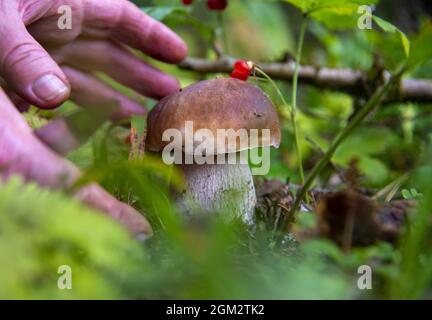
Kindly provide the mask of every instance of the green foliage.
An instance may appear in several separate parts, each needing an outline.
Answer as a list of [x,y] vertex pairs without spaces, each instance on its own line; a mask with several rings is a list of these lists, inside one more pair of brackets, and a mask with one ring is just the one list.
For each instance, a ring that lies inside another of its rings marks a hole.
[[[430,288],[432,281],[432,252],[430,246],[431,236],[432,238],[431,227],[432,197],[430,185],[430,174],[432,174],[432,167],[430,166],[432,153],[432,148],[429,146],[427,154],[424,160],[426,165],[417,169],[412,176],[424,192],[422,199],[420,208],[414,211],[411,217],[405,234],[401,241],[401,255],[402,259],[399,271],[394,278],[395,281],[390,282],[389,293],[390,297],[398,299],[414,299],[422,295],[425,291],[430,293]],[[411,196],[413,192],[418,196],[417,191],[415,189],[410,192]]]
[[[328,27],[334,29],[341,29],[352,28],[357,25],[357,21],[359,17],[358,13],[358,9],[360,5],[366,4],[356,0],[309,0],[305,1],[301,0],[284,0],[300,9],[303,14],[306,14],[310,17],[322,23]],[[368,5],[376,4],[378,1],[369,1]]]
[[171,16],[176,15],[186,15],[188,14],[190,10],[185,6],[166,6],[162,7],[158,6],[159,7],[142,7],[141,9],[147,14],[153,18],[159,21],[163,21]]
[[411,188],[410,190],[406,189],[403,189],[401,192],[403,198],[409,200],[419,200],[423,198],[423,194],[418,192],[415,188]]
[[403,46],[406,56],[409,56],[410,50],[410,43],[406,35],[399,29],[389,22],[383,19],[376,16],[372,16],[374,20],[380,28],[386,32],[393,33],[398,33],[401,39],[401,42]]
[[209,41],[213,40],[215,35],[215,31],[209,26],[191,15],[191,11],[188,7],[182,6],[155,6],[153,7],[143,7],[141,8],[144,12],[152,17],[157,20],[163,22],[169,26],[174,28],[180,26],[189,25],[205,39]]
[[[44,190],[32,184],[23,185],[21,180],[14,178],[1,188],[0,200],[0,298],[34,299],[59,298],[65,299],[88,298],[119,298],[122,279],[131,270],[132,261],[145,265],[139,246],[117,223],[99,213],[95,213],[69,197],[59,193]],[[56,270],[63,265],[70,265],[73,273],[73,290],[60,290],[57,285],[59,275]]]
[[[13,179],[1,189],[0,199],[0,247],[2,254],[0,258],[0,297],[5,298],[54,298],[58,299],[93,298],[122,298],[126,297],[145,298],[170,297],[183,298],[332,298],[343,297],[348,287],[337,271],[332,270],[323,277],[321,273],[328,268],[313,251],[305,249],[303,253],[307,259],[300,263],[271,251],[267,245],[251,238],[235,225],[228,226],[216,221],[198,225],[182,226],[167,225],[168,233],[179,236],[170,240],[160,233],[152,240],[147,255],[127,233],[110,219],[83,207],[75,201],[61,194],[43,190],[33,185],[23,185],[19,179]],[[57,286],[58,267],[62,265],[69,265],[72,269],[73,290],[59,290]],[[305,282],[309,284],[299,291],[295,289]],[[322,290],[308,290],[318,284]],[[248,247],[255,247],[252,253]],[[14,267],[10,268],[12,260]]]
[[378,185],[385,183],[387,181],[389,172],[385,164],[375,156],[384,154],[395,141],[397,139],[389,129],[368,127],[369,128],[362,128],[350,135],[338,149],[333,159],[334,163],[347,167],[352,160],[357,160],[359,169],[373,184]]
[[[402,45],[405,55],[408,56],[410,52],[410,42],[404,32],[402,31],[391,23],[367,11],[361,10],[361,6],[365,5],[365,2],[354,0],[309,0],[305,1],[299,0],[284,0],[300,9],[303,14],[323,24],[330,29],[350,29],[357,28],[358,22],[362,17],[370,17],[376,24],[379,28],[388,33],[395,33],[399,35],[401,45]],[[369,6],[374,5],[380,1],[370,1],[366,4]]]
[[428,22],[423,28],[413,41],[412,47],[412,51],[410,55],[407,60],[407,67],[410,68],[428,59],[432,58],[432,23]]
[[[342,15],[348,15],[357,10],[358,6],[364,4],[362,1],[354,0],[285,0],[298,8],[304,13],[310,14],[316,12],[322,11],[333,12]],[[378,2],[377,0],[368,1],[368,4],[374,4]]]
[[[263,221],[250,228],[237,221],[227,224],[217,217],[184,221],[176,211],[172,191],[183,187],[182,177],[174,168],[164,165],[155,154],[129,161],[129,147],[122,141],[131,132],[117,123],[105,123],[107,113],[81,111],[70,102],[57,111],[40,112],[33,109],[24,115],[33,128],[46,124],[51,117],[64,116],[82,136],[83,145],[67,157],[82,169],[83,175],[77,185],[97,181],[118,198],[145,213],[155,230],[155,236],[144,244],[136,242],[114,221],[80,204],[69,195],[43,189],[14,178],[0,187],[0,298],[46,298],[69,299],[110,298],[243,299],[430,298],[432,288],[432,265],[431,234],[432,190],[430,185],[432,153],[427,146],[432,142],[430,105],[402,101],[396,104],[382,105],[345,136],[328,165],[319,171],[315,187],[338,189],[347,187],[340,178],[355,158],[361,175],[360,186],[381,196],[418,202],[412,208],[396,245],[381,242],[344,252],[330,240],[318,238],[297,242],[293,233],[275,234]],[[223,25],[228,46],[227,54],[246,59],[273,61],[286,52],[295,52],[300,15],[306,14],[308,23],[301,63],[322,66],[357,69],[373,74],[377,55],[382,57],[384,67],[392,71],[401,65],[413,76],[432,78],[432,30],[430,22],[425,23],[419,34],[403,34],[398,26],[372,14],[374,30],[357,29],[358,9],[364,0],[284,0],[295,7],[282,5],[280,1],[231,1],[224,15]],[[291,116],[287,102],[278,103],[281,116],[282,144],[279,150],[272,149],[269,177],[298,184],[297,162],[303,160],[306,173],[310,172],[368,98],[306,86],[299,82],[297,120],[299,127],[301,160],[295,151]],[[165,23],[186,38],[192,56],[214,59],[213,42],[221,40],[217,14],[203,10],[205,3],[196,1],[193,7],[180,6],[177,0],[152,1],[136,0],[144,12]],[[357,268],[364,263],[373,267],[373,290],[360,291],[357,287]],[[208,77],[157,63],[158,68],[177,76],[183,85]],[[316,227],[319,219],[314,212],[300,212],[293,230],[300,232]],[[71,265],[73,274],[73,290],[59,290],[57,286],[60,265]],[[281,101],[277,91],[268,82],[250,80],[262,87],[276,103]],[[291,83],[276,81],[284,100],[290,101]],[[136,117],[130,123],[140,134],[145,131],[146,118]],[[106,81],[126,95],[137,95],[106,77]],[[145,101],[149,107],[155,101]]]

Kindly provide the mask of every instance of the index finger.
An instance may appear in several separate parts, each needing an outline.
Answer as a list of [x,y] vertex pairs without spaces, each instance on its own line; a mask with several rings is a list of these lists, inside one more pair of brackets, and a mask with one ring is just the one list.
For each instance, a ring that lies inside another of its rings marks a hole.
[[187,47],[183,40],[170,29],[163,24],[148,16],[132,3],[127,0],[113,0],[107,1],[91,0],[84,2],[84,33],[89,33],[94,35],[103,34],[115,40],[142,51],[148,55],[158,60],[170,63],[179,63],[187,56]]

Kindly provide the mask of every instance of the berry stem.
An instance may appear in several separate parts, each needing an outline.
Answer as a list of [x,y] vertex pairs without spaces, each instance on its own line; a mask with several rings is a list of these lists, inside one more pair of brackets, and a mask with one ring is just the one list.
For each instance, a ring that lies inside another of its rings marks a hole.
[[296,117],[297,105],[297,98],[298,78],[300,62],[307,23],[307,16],[303,14],[301,25],[299,37],[297,50],[295,58],[295,68],[293,76],[292,94],[291,118],[294,135],[296,153],[298,158],[297,162],[300,181],[300,184],[303,185],[304,181],[304,176],[302,160],[302,156],[300,146],[299,130],[298,130]]
[[284,106],[288,105],[282,93],[277,85],[272,78],[267,75],[259,66],[255,65],[253,69],[262,75],[263,75],[265,79],[267,79],[270,83],[275,89],[281,100]]

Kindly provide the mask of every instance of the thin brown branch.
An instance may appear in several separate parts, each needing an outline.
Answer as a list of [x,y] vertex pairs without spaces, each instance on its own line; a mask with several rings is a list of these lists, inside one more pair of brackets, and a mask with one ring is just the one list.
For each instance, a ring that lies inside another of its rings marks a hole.
[[[373,86],[376,86],[376,79],[369,81],[367,72],[352,69],[320,67],[307,65],[301,65],[299,71],[298,81],[303,84],[307,84],[322,88],[333,90],[346,92],[352,95],[367,98],[374,90]],[[421,102],[432,102],[432,80],[410,79],[404,79],[400,81],[399,89],[390,94],[386,102],[406,101]],[[180,68],[200,73],[231,73],[235,59],[231,57],[224,56],[216,60],[210,60],[198,58],[187,58],[184,62],[180,64]],[[291,61],[287,62],[257,63],[263,71],[273,79],[292,81],[295,67],[295,63]],[[384,71],[383,75],[386,76],[388,73]]]

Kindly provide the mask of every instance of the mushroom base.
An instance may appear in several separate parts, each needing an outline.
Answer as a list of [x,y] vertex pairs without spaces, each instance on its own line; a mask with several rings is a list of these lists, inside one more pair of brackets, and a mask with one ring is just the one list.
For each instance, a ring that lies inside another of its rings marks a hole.
[[181,210],[184,214],[188,216],[202,212],[209,214],[217,212],[222,214],[230,220],[236,217],[240,217],[245,222],[249,224],[253,223],[253,214],[257,199],[251,171],[247,164],[204,164],[202,165],[182,165],[181,168],[184,173],[186,189],[178,202]]

